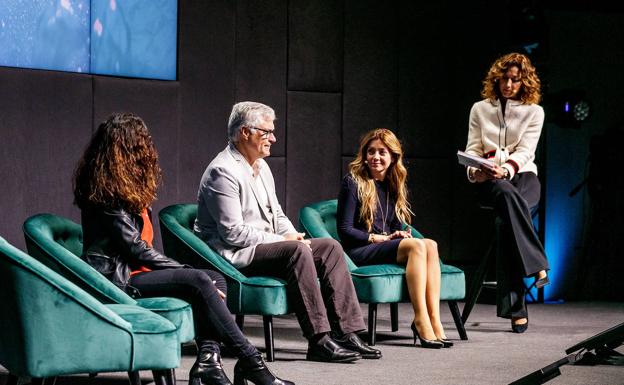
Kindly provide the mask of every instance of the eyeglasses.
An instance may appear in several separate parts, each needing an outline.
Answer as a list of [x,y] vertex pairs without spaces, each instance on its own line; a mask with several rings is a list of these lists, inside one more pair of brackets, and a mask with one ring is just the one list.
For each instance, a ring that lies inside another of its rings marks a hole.
[[250,129],[257,130],[261,132],[262,132],[261,136],[263,139],[267,139],[268,138],[272,135],[274,136],[274,130],[268,130],[256,127],[249,127]]

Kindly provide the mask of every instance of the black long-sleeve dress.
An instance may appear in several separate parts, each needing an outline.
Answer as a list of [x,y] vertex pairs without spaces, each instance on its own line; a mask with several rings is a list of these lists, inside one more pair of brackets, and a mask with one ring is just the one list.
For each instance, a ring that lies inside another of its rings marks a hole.
[[379,243],[368,244],[369,234],[389,234],[402,229],[402,224],[396,216],[395,208],[396,202],[388,191],[387,181],[375,181],[377,193],[377,208],[375,212],[371,231],[369,232],[366,226],[359,218],[361,204],[357,195],[357,185],[351,176],[347,175],[343,178],[338,198],[337,219],[337,231],[346,252],[357,265],[363,265],[389,263],[396,263],[398,246],[402,239],[395,239]]

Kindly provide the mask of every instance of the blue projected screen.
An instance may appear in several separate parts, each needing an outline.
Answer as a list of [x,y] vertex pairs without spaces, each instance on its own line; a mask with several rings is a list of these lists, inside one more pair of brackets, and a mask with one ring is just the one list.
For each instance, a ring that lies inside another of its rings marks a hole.
[[177,0],[1,0],[0,5],[0,66],[6,66],[90,73],[108,75],[172,80],[176,80],[177,36]]

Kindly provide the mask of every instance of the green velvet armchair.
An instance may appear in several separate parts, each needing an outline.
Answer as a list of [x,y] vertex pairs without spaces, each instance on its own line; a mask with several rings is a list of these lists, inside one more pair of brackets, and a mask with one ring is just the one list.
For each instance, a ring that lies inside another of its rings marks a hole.
[[82,253],[82,227],[69,219],[51,214],[39,214],[26,219],[23,228],[27,250],[30,255],[83,289],[103,303],[134,305],[139,305],[168,319],[177,326],[179,337],[181,343],[192,341],[195,335],[192,310],[190,304],[177,298],[159,297],[133,299],[79,257]]
[[272,316],[289,314],[289,309],[287,301],[285,281],[271,277],[246,277],[231,264],[214,251],[202,240],[193,233],[194,222],[197,214],[197,204],[177,204],[166,207],[159,212],[160,226],[164,252],[179,261],[198,268],[209,268],[221,272],[225,277],[228,283],[227,303],[231,312],[236,315],[237,323],[242,330],[244,315],[259,315],[263,317],[267,361],[274,361],[274,350]]
[[[376,330],[377,304],[388,303],[391,307],[391,331],[398,331],[398,302],[409,302],[409,296],[405,280],[405,268],[397,264],[388,264],[370,265],[357,267],[345,252],[345,258],[352,277],[359,301],[369,304],[368,321],[369,344],[374,345],[376,341]],[[301,230],[311,237],[318,238],[332,238],[339,240],[336,224],[337,200],[326,200],[303,207],[300,211],[299,218]],[[461,339],[466,341],[467,335],[460,316],[457,300],[463,299],[465,295],[465,279],[463,271],[453,266],[441,263],[441,300],[447,301],[457,329]],[[414,227],[408,226],[414,237],[424,238]]]
[[0,297],[4,310],[0,316],[0,364],[10,372],[7,384],[16,385],[21,377],[32,377],[35,384],[43,384],[46,379],[71,374],[128,371],[132,385],[140,385],[139,370],[153,370],[156,384],[174,384],[173,369],[180,364],[180,348],[176,326],[166,319],[139,306],[123,304],[104,305],[91,295],[28,255],[14,247],[0,237]]

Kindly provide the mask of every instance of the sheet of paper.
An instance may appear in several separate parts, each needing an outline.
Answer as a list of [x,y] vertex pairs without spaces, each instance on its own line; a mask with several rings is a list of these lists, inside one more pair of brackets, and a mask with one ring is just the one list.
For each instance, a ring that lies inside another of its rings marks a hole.
[[489,168],[494,168],[494,163],[489,160],[473,155],[466,153],[462,151],[458,150],[457,155],[458,159],[458,163],[465,166],[469,166],[479,168],[483,166]]

